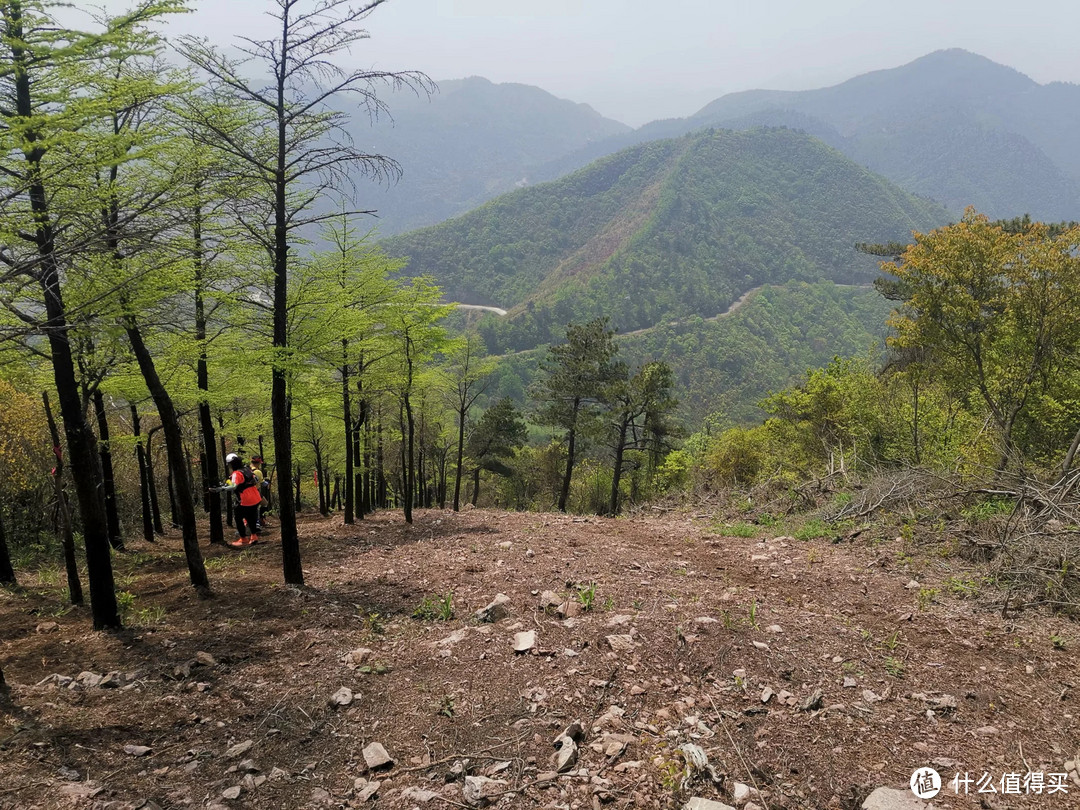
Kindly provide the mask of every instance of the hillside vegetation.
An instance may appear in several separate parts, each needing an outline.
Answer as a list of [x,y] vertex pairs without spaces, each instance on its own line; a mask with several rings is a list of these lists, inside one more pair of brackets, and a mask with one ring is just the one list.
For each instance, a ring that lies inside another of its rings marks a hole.
[[867,284],[877,275],[875,261],[854,251],[856,241],[906,240],[913,230],[927,230],[948,220],[945,209],[907,194],[807,135],[784,129],[762,129],[744,132],[712,130],[632,147],[561,180],[509,194],[453,221],[386,241],[389,254],[408,258],[407,274],[432,276],[450,299],[509,308],[506,320],[485,319],[480,328],[491,353],[527,349],[557,339],[566,322],[607,315],[618,332],[647,328],[667,320],[695,315],[708,318],[726,310],[741,294],[759,285],[799,280]]
[[[757,405],[772,391],[796,383],[807,369],[827,364],[834,356],[880,355],[884,348],[885,320],[893,305],[869,286],[855,287],[824,283],[791,282],[781,285],[766,285],[751,291],[744,304],[728,314],[709,319],[693,316],[617,337],[621,357],[634,367],[659,359],[672,368],[679,398],[679,413],[687,425],[696,425],[716,414],[723,425],[746,425],[758,422],[766,415]],[[536,378],[541,349],[501,356],[489,398],[508,397],[525,404],[529,387]]]

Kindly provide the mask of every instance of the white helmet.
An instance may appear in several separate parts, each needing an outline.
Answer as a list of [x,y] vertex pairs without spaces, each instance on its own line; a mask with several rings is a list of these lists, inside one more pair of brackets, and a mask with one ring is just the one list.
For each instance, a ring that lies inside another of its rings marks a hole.
[[234,461],[239,461],[239,456],[234,453],[229,453],[225,458],[225,463],[230,463]]

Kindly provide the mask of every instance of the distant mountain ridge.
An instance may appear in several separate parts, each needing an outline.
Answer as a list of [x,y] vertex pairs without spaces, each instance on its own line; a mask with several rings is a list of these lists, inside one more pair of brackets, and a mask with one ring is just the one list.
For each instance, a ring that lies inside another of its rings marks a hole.
[[479,77],[439,82],[439,90],[430,97],[405,89],[384,98],[392,116],[371,122],[365,114],[354,114],[348,130],[357,146],[371,153],[391,156],[402,168],[402,179],[389,187],[367,186],[359,201],[366,207],[378,209],[382,234],[391,234],[432,224],[464,212],[523,183],[531,182],[533,170],[563,155],[630,130],[628,126],[606,118],[587,105],[560,99],[538,88],[519,84],[496,84]]
[[494,83],[478,77],[440,82],[440,91],[430,98],[404,90],[384,98],[393,117],[372,122],[363,114],[355,115],[349,129],[358,147],[395,158],[403,169],[402,181],[389,187],[365,186],[357,202],[362,208],[377,208],[379,233],[390,236],[457,216],[517,187],[556,179],[629,146],[674,137],[707,127],[747,129],[759,126],[784,126],[806,132],[914,193],[935,199],[957,216],[970,204],[993,217],[1010,217],[1025,213],[1044,220],[1080,220],[1080,151],[1074,147],[1080,124],[1080,85],[1058,82],[1039,84],[1018,71],[964,50],[938,51],[899,67],[862,74],[835,86],[805,91],[752,90],[724,95],[687,117],[655,121],[635,129],[604,117],[588,106],[560,99],[534,86]]
[[900,67],[866,73],[831,87],[805,91],[752,90],[724,95],[687,118],[658,121],[554,159],[537,176],[552,178],[628,145],[708,127],[743,129],[761,125],[788,126],[814,135],[858,162],[900,184],[904,189],[939,201],[957,214],[970,204],[993,217],[1010,217],[1026,213],[1043,220],[1080,220],[1080,150],[1075,149],[1075,134],[1080,126],[1080,85],[1058,82],[1042,85],[1015,70],[959,48],[935,52]]

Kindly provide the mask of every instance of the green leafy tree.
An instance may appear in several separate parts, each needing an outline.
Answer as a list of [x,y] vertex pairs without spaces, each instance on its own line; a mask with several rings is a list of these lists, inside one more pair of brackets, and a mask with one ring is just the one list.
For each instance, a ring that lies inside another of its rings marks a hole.
[[607,441],[613,456],[612,483],[608,511],[611,516],[618,514],[620,507],[620,484],[624,466],[625,455],[628,450],[645,450],[653,442],[660,440],[669,432],[668,420],[678,403],[672,393],[674,381],[671,369],[662,362],[646,363],[632,378],[615,382],[607,396],[612,405],[606,429]]
[[508,397],[504,397],[486,410],[470,432],[466,448],[467,455],[473,465],[473,487],[471,502],[475,507],[479,498],[481,470],[504,476],[513,475],[514,469],[507,463],[527,440],[527,427],[521,414]]
[[[189,37],[181,41],[181,52],[210,77],[211,87],[223,103],[232,104],[243,120],[241,127],[225,126],[210,116],[199,119],[201,127],[214,136],[213,143],[247,166],[246,170],[266,183],[267,193],[263,216],[248,219],[250,234],[266,249],[273,271],[273,360],[271,402],[278,483],[278,501],[285,582],[300,585],[304,581],[291,484],[292,473],[291,400],[287,383],[293,358],[288,341],[290,247],[303,229],[335,215],[320,213],[315,204],[327,193],[348,191],[354,178],[362,174],[388,179],[398,175],[398,165],[385,156],[369,154],[349,144],[341,135],[342,114],[329,111],[327,105],[335,96],[354,95],[374,114],[384,111],[375,89],[384,84],[429,89],[432,83],[421,73],[341,69],[335,61],[368,35],[359,25],[385,0],[356,4],[348,0],[275,0],[273,13],[280,34],[268,39],[242,38],[238,48],[243,58],[234,62],[201,40]],[[248,79],[253,71],[272,74],[266,87]]]
[[441,291],[424,278],[412,279],[401,300],[385,308],[385,328],[395,351],[388,359],[395,370],[390,384],[399,406],[399,422],[401,430],[401,450],[404,517],[408,523],[412,523],[412,510],[416,487],[416,436],[417,414],[413,404],[418,390],[424,386],[424,370],[431,359],[446,346],[447,336],[439,322],[452,310],[453,305],[438,305]]
[[491,374],[494,368],[494,361],[483,356],[483,345],[477,332],[467,332],[450,353],[447,374],[452,387],[451,398],[457,421],[457,435],[453,511],[460,511],[460,495],[465,449],[466,424],[470,410],[476,402],[487,390],[491,382]]
[[1075,360],[1080,343],[1080,319],[1076,315],[1080,301],[1080,228],[1051,230],[1038,224],[1012,232],[969,209],[960,223],[920,235],[898,263],[886,263],[882,267],[894,276],[904,304],[890,322],[897,332],[890,344],[908,350],[921,346],[941,362],[942,372],[982,400],[1000,435],[1001,453],[997,466],[1000,471],[1023,455],[1014,438],[1018,426],[1029,414],[1034,403],[1077,369]]
[[[82,314],[70,310],[64,299],[70,291],[68,271],[75,257],[98,250],[104,235],[100,226],[87,230],[76,226],[78,222],[100,210],[99,200],[87,194],[96,156],[117,149],[118,134],[106,125],[112,110],[109,98],[94,82],[94,71],[110,53],[137,51],[149,45],[145,25],[165,14],[183,9],[180,2],[141,2],[132,13],[111,19],[91,33],[68,29],[51,18],[59,3],[13,0],[0,5],[0,119],[2,204],[0,208],[0,260],[8,267],[7,279],[29,282],[40,290],[40,297],[29,298],[30,288],[25,284],[4,297],[5,305],[33,331],[45,334],[72,467],[79,470],[75,483],[85,543],[94,627],[98,629],[120,626],[110,557],[108,520],[100,493],[100,465],[95,438],[82,406],[69,331]],[[20,298],[30,306],[19,308],[14,302]]]
[[566,331],[566,343],[549,347],[546,359],[541,362],[541,378],[533,391],[533,398],[540,404],[536,418],[539,423],[563,430],[567,451],[566,464],[557,505],[560,511],[566,511],[578,442],[583,426],[595,420],[606,403],[613,383],[626,378],[626,366],[615,358],[618,348],[606,318],[598,318],[583,325],[569,324]]

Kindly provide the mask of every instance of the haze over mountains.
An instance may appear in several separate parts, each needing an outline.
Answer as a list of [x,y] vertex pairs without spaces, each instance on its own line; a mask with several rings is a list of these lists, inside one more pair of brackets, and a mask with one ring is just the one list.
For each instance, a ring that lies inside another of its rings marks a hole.
[[366,117],[355,116],[350,131],[356,143],[375,154],[392,155],[404,169],[400,182],[389,188],[372,188],[363,202],[378,209],[380,233],[391,234],[434,223],[462,213],[529,180],[540,167],[561,156],[575,152],[593,143],[632,131],[628,126],[605,118],[586,105],[559,99],[539,88],[517,84],[495,84],[480,77],[439,82],[439,92],[429,98],[404,89],[388,99],[393,117],[370,124]]
[[1047,220],[1080,219],[1080,153],[1073,146],[1080,123],[1080,86],[1064,83],[1038,84],[1020,73],[972,53],[954,49],[934,53],[903,66],[862,75],[834,87],[796,92],[757,90],[725,95],[686,118],[653,122],[635,130],[605,118],[587,106],[560,100],[541,90],[523,85],[496,85],[479,78],[441,83],[441,91],[429,100],[401,92],[389,100],[396,124],[384,120],[369,128],[367,118],[353,123],[359,144],[395,157],[404,169],[403,181],[391,189],[370,189],[363,201],[380,210],[379,232],[386,235],[445,220],[517,186],[555,179],[630,145],[681,135],[705,127],[743,129],[758,126],[785,126],[807,132],[911,192],[937,200],[957,216],[969,204],[995,218],[1027,214]]

